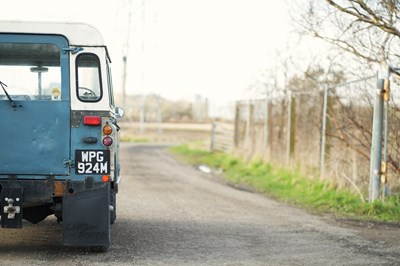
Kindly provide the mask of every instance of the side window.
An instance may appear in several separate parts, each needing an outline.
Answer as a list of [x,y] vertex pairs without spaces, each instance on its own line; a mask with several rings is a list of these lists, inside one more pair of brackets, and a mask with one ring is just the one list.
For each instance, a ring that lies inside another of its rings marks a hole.
[[115,106],[114,102],[113,87],[112,82],[111,69],[108,63],[107,65],[107,72],[109,91],[110,106],[113,107]]
[[77,94],[80,101],[87,102],[96,102],[100,100],[102,96],[101,74],[100,69],[100,63],[99,59],[96,54],[87,53],[83,53],[78,55],[76,59],[76,72]]

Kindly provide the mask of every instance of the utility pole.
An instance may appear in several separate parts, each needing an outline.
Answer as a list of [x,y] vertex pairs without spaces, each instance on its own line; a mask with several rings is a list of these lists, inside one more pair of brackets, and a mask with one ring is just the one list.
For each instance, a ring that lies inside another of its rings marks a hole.
[[[144,91],[145,83],[145,79],[144,75],[145,69],[144,70],[145,65],[143,61],[142,65],[141,76],[141,82],[142,96],[140,106],[140,133],[144,133],[145,113],[145,95]],[[144,62],[145,56],[145,36],[146,8],[146,0],[142,0],[142,40],[141,45],[142,59]]]
[[129,0],[128,11],[128,27],[126,37],[126,41],[123,48],[123,70],[122,85],[123,93],[122,98],[123,96],[122,103],[123,107],[126,108],[126,88],[127,68],[127,60],[129,49],[131,25],[132,9],[132,0]]

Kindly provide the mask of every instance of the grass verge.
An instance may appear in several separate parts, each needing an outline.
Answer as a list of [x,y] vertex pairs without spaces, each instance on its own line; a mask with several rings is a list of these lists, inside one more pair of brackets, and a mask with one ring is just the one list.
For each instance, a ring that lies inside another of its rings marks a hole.
[[339,217],[367,220],[390,222],[396,222],[400,221],[399,196],[388,197],[384,202],[380,201],[376,201],[372,203],[363,202],[358,195],[356,195],[347,190],[339,190],[332,184],[313,178],[302,176],[299,172],[282,168],[278,168],[271,165],[260,160],[255,160],[249,163],[245,163],[242,159],[228,154],[220,153],[212,153],[207,151],[196,149],[192,149],[185,145],[170,147],[171,152],[178,155],[187,162],[193,165],[205,164],[212,168],[223,170],[223,176],[231,182],[252,187],[256,191],[264,193],[271,197],[284,202],[304,208],[315,213],[332,213]]

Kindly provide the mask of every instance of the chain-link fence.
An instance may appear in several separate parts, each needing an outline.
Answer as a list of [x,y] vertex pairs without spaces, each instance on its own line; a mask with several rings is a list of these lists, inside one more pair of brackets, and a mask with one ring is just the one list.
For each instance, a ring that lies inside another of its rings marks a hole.
[[[239,101],[236,107],[234,143],[235,151],[248,158],[260,157],[275,163],[293,166],[298,166],[308,174],[319,175],[323,178],[330,179],[340,187],[350,187],[365,196],[368,189],[370,178],[370,161],[373,109],[373,105],[376,88],[376,77],[369,77],[364,79],[340,85],[333,88],[321,86],[321,90],[311,91],[270,91],[264,99]],[[388,132],[387,145],[388,176],[389,191],[394,192],[400,191],[400,122],[399,99],[400,86],[393,84],[391,98],[387,106],[388,114]]]

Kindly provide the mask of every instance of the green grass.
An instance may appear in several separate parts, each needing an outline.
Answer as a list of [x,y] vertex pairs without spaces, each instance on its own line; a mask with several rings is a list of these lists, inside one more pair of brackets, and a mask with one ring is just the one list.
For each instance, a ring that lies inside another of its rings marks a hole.
[[339,190],[332,184],[313,178],[309,178],[301,175],[299,171],[280,168],[264,162],[260,160],[256,160],[246,163],[240,158],[223,153],[212,153],[207,151],[189,148],[186,144],[170,148],[171,152],[178,155],[187,162],[193,165],[207,164],[211,168],[223,170],[223,176],[231,182],[252,187],[256,191],[263,193],[280,201],[304,208],[315,213],[332,213],[340,217],[368,220],[392,222],[396,222],[400,220],[400,200],[399,196],[386,198],[385,202],[379,201],[372,203],[363,202],[358,195],[346,190]]

